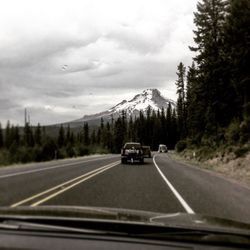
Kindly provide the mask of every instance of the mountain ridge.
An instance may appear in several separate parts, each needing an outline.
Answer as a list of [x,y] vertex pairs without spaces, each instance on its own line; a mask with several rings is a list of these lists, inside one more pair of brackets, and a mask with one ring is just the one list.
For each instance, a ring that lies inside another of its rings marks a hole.
[[129,116],[134,117],[138,115],[141,110],[145,114],[149,107],[155,111],[163,109],[166,110],[169,104],[170,104],[172,108],[176,106],[176,104],[173,100],[164,97],[158,89],[147,89],[142,92],[136,95],[130,100],[124,100],[107,110],[97,113],[89,115],[85,115],[81,118],[68,123],[67,124],[73,125],[80,124],[84,122],[96,123],[97,120],[99,122],[102,117],[106,121],[112,119],[112,115],[114,119],[119,117],[123,111]]

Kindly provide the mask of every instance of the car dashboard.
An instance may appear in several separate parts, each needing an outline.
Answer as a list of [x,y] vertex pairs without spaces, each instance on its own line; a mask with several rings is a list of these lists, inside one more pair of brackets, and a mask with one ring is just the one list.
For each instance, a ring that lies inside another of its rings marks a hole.
[[14,232],[7,230],[0,230],[0,249],[19,250],[28,249],[32,250],[37,249],[43,250],[47,249],[51,249],[55,250],[60,249],[76,249],[74,250],[83,249],[93,250],[100,249],[117,249],[121,250],[123,249],[136,250],[140,249],[147,250],[175,249],[173,250],[198,249],[229,249],[227,250],[236,249],[247,249],[247,248],[226,246],[206,244],[202,244],[193,242],[188,242],[168,241],[148,239],[135,238],[120,236],[94,235],[96,234],[88,235],[84,235],[76,233],[55,233],[26,231],[18,232]]

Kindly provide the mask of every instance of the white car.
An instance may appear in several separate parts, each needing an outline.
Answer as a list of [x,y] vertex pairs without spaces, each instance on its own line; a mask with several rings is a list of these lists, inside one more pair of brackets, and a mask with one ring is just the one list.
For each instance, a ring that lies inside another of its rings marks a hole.
[[162,144],[160,144],[158,149],[158,153],[163,153],[161,152],[165,153],[168,152],[168,149],[166,145]]

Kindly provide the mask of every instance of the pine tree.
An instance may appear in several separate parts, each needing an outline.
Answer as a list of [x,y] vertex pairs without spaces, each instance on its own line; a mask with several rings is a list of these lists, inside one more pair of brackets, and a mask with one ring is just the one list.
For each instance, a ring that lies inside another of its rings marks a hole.
[[96,144],[96,133],[95,129],[93,129],[90,136],[90,141],[92,145]]
[[171,121],[171,128],[170,132],[171,130],[170,139],[170,148],[174,148],[176,143],[179,139],[179,137],[177,129],[177,118],[176,111],[174,108],[173,111]]
[[104,129],[104,120],[105,119],[101,118],[100,126],[101,130]]
[[99,127],[96,134],[96,143],[99,145],[101,141],[101,131],[100,127]]
[[64,130],[63,125],[61,125],[59,131],[57,142],[59,148],[64,146],[65,144],[65,134]]
[[186,116],[185,97],[185,79],[186,69],[182,62],[181,61],[177,68],[177,80],[176,82],[178,99],[177,100],[177,106],[178,124],[178,131],[180,135],[181,138],[184,138],[186,135]]
[[115,121],[114,128],[114,151],[115,153],[119,153],[123,145],[124,141],[124,133],[122,119],[121,117],[117,117],[119,118]]
[[35,131],[34,136],[35,144],[40,146],[42,143],[42,133],[40,123],[38,123],[36,128]]
[[71,132],[70,125],[68,125],[67,128],[65,141],[65,145],[66,145],[70,144],[70,140]]
[[171,142],[172,126],[171,127],[172,121],[172,108],[170,103],[168,103],[167,112],[166,111],[165,126],[164,128],[166,144],[167,145],[169,149],[170,147],[171,145],[172,147]]
[[161,112],[160,124],[159,139],[160,142],[162,140],[164,144],[166,144],[167,146],[168,142],[168,135],[166,123],[166,119],[165,114],[163,118],[162,116],[162,114]]
[[3,133],[2,126],[0,122],[0,149],[4,146]]
[[226,72],[229,80],[233,87],[234,92],[232,93],[237,93],[237,95],[233,100],[231,97],[231,103],[233,103],[230,114],[234,114],[234,117],[249,119],[250,115],[250,79],[249,74],[250,54],[250,4],[249,0],[230,0],[229,14],[227,15],[225,27],[225,52],[224,56],[226,63],[228,67]]
[[222,109],[224,103],[223,96],[226,87],[225,82],[222,77],[224,69],[223,68],[223,46],[225,17],[227,13],[227,1],[221,0],[203,0],[197,4],[197,12],[194,13],[195,17],[194,22],[196,26],[194,41],[198,46],[189,48],[197,54],[194,59],[197,64],[197,90],[199,90],[199,98],[203,100],[203,104],[197,112],[199,117],[204,120],[205,126],[205,135],[216,135],[219,123],[223,123],[225,121],[221,117],[223,116]]
[[197,71],[194,62],[193,62],[191,67],[189,67],[187,74],[187,81],[186,98],[187,120],[186,119],[187,127],[187,136],[192,139],[193,143],[197,143],[199,142],[205,126],[204,122],[206,122],[202,118],[201,114],[206,108],[204,105],[204,100],[199,97],[203,95],[202,94],[197,81]]
[[93,129],[91,135],[90,140],[92,145],[96,144],[96,133],[95,129]]
[[11,130],[10,125],[10,121],[7,121],[7,123],[5,131],[5,141],[4,145],[5,143],[6,148],[9,148],[10,147],[12,142],[11,141],[11,135],[10,128]]
[[100,123],[100,143],[103,147],[106,143],[106,130],[104,124],[104,120],[105,119],[101,118]]
[[24,128],[24,142],[25,146],[32,147],[34,146],[34,138],[32,129],[29,124],[30,123],[26,123],[26,124]]
[[46,136],[47,136],[46,133],[46,127],[44,126],[42,126],[42,144],[44,144]]
[[70,137],[70,144],[73,146],[75,142],[75,137],[73,132],[71,132]]
[[135,141],[135,133],[133,119],[131,115],[129,118],[129,119],[127,131],[127,141],[131,141],[129,142]]
[[17,146],[21,145],[20,144],[20,138],[19,127],[17,126],[15,126],[14,133],[14,140]]
[[84,131],[84,136],[83,141],[84,145],[88,146],[90,144],[89,133],[89,127],[87,122],[84,123],[84,129],[83,127]]
[[16,144],[17,143],[16,140],[16,129],[14,125],[12,123],[10,130],[10,144],[12,145],[14,142]]
[[48,137],[44,138],[44,142],[42,146],[41,157],[42,160],[51,160],[57,158],[57,156],[58,148],[54,140],[51,138],[47,136]]
[[[145,119],[144,115],[142,111],[140,111],[139,114],[138,120],[137,124],[136,129],[137,138],[138,142],[143,143],[141,144],[146,144],[146,140],[145,135],[146,134],[145,127]],[[151,132],[153,131],[149,131],[147,132]]]
[[153,130],[151,142],[151,146],[153,150],[157,150],[159,144],[161,144],[165,143],[163,136],[162,138],[160,133],[161,127],[160,114],[159,110],[158,110],[155,116],[155,118],[153,118]]
[[111,128],[109,122],[107,122],[106,125],[106,146],[109,151],[112,152],[113,148],[113,140],[112,142],[113,138],[113,134],[112,136]]

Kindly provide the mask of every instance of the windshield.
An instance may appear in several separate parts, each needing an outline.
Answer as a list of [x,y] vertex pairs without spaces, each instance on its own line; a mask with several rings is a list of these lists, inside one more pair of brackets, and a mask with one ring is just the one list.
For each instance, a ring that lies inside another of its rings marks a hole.
[[118,1],[114,0],[32,1],[11,0],[2,2],[0,12],[0,207],[17,208],[24,206],[34,208],[53,206],[51,215],[56,206],[72,208],[77,207],[109,208],[123,210],[151,212],[167,215],[173,214],[202,215],[250,223],[250,137],[249,42],[249,0],[156,0],[138,0]]
[[125,144],[124,148],[127,149],[135,148],[136,149],[140,149],[141,147],[141,145],[140,144],[132,143],[128,143],[126,144]]

